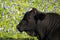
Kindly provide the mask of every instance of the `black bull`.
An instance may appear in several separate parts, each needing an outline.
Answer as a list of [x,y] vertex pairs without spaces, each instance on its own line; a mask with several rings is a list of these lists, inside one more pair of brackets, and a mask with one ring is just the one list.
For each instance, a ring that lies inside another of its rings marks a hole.
[[17,29],[21,32],[26,31],[24,32],[28,32],[26,33],[32,36],[38,36],[36,37],[40,40],[60,40],[60,15],[59,15],[55,13],[43,13],[38,11],[37,9],[33,8],[32,10],[25,13],[24,17],[21,22],[17,25]]

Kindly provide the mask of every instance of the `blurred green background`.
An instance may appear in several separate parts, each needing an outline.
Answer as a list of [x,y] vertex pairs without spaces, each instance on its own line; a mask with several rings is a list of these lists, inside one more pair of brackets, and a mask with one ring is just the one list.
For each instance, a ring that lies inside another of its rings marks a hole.
[[[14,38],[15,40],[20,38],[29,38],[30,39],[30,38],[34,38],[34,40],[37,40],[37,38],[36,37],[31,37],[31,36],[29,36],[26,32],[20,33],[16,28],[17,25],[20,22],[20,20],[22,20],[23,17],[25,12],[29,11],[30,9],[34,7],[35,8],[38,9],[39,11],[41,11],[41,12],[54,12],[54,13],[56,12],[57,13],[60,14],[60,0],[0,0],[0,40],[1,38]],[[3,40],[7,40],[7,39],[3,39]],[[20,39],[21,40],[21,39]],[[32,39],[31,40],[32,40]]]

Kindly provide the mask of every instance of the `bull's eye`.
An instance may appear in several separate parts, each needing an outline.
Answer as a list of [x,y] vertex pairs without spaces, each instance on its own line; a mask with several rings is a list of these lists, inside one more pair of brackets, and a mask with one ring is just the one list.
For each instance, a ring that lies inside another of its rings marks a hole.
[[23,20],[22,24],[25,25],[29,24],[28,23],[28,21],[27,20]]

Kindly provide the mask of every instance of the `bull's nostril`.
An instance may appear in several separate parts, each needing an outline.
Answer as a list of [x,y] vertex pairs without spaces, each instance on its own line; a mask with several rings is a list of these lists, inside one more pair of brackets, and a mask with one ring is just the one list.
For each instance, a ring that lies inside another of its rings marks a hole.
[[23,30],[24,29],[20,28],[20,26],[17,26],[18,31],[22,32]]
[[23,32],[23,29],[17,29],[21,32]]
[[23,29],[19,29],[21,33],[22,31],[23,33]]

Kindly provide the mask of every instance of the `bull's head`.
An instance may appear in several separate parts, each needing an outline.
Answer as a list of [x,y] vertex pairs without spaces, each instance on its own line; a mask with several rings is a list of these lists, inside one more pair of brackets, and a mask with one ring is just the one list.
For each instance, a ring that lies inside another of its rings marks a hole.
[[[36,28],[38,19],[43,20],[44,19],[43,15],[45,14],[41,14],[39,15],[40,12],[36,11],[38,10],[34,8],[32,10],[25,13],[24,17],[21,22],[17,25],[17,29],[21,32],[25,31],[26,32],[30,35],[34,36],[35,35],[36,35],[35,31],[37,27]],[[42,16],[42,17],[41,18],[41,16]]]

